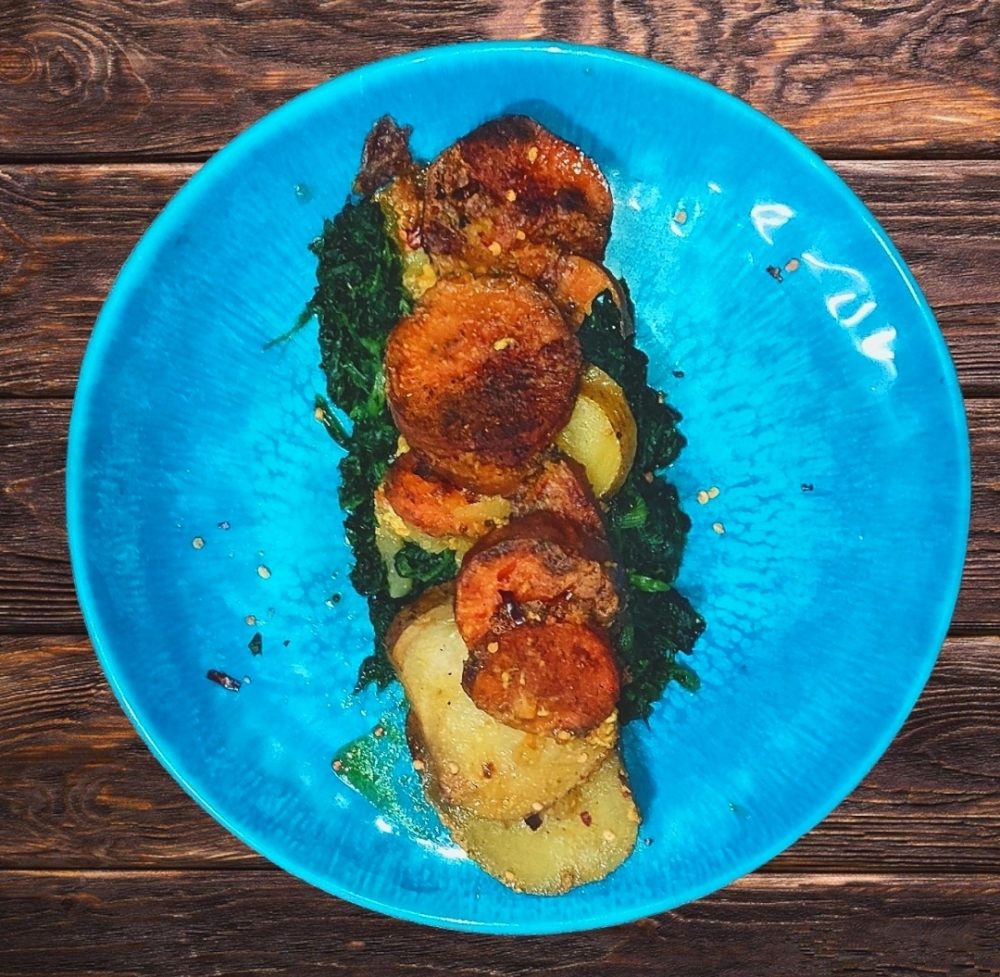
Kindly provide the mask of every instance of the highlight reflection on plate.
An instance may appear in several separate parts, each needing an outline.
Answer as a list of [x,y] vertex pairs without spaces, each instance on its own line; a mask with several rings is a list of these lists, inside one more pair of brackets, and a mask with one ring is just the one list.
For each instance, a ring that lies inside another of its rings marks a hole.
[[[969,464],[961,398],[942,338],[906,267],[868,212],[824,164],[776,125],[716,89],[653,63],[597,49],[514,42],[438,49],[370,66],[314,90],[263,120],[210,161],[170,204],[131,256],[102,313],[84,363],[72,422],[67,480],[71,552],[80,599],[98,655],[124,708],[151,748],[182,786],[233,833],[286,869],[339,896],[401,917],[458,928],[525,933],[580,929],[634,919],[701,896],[766,861],[819,821],[867,772],[899,728],[928,676],[949,621],[961,572],[968,518]],[[692,662],[702,681],[697,694],[671,686],[649,724],[628,727],[623,743],[644,821],[634,857],[608,879],[557,898],[517,896],[478,871],[425,815],[415,777],[402,775],[395,808],[377,808],[332,776],[332,752],[383,717],[400,717],[399,691],[351,696],[356,668],[370,641],[365,608],[347,581],[349,558],[336,501],[337,449],[312,418],[313,394],[322,388],[313,335],[265,352],[264,343],[293,323],[314,285],[308,243],[344,202],[366,130],[385,111],[415,128],[415,152],[426,157],[492,115],[522,111],[579,145],[608,173],[617,203],[608,264],[628,277],[637,309],[639,344],[652,356],[651,377],[681,410],[688,447],[671,473],[694,523],[679,584],[709,621]],[[204,679],[212,667],[248,681],[234,694]],[[721,488],[709,505],[695,501],[707,485]],[[246,650],[258,630],[263,653]]]

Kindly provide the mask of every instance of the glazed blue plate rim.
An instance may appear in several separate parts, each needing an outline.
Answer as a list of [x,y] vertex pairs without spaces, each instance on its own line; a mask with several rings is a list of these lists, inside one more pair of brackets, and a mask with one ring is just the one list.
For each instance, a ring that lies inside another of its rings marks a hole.
[[488,41],[429,48],[360,67],[300,95],[261,119],[222,148],[179,190],[141,238],[124,265],[97,319],[81,368],[70,422],[66,478],[68,539],[74,580],[83,616],[101,666],[123,710],[152,753],[189,796],[227,830],[271,862],[320,889],[351,902],[400,919],[455,930],[503,934],[540,935],[606,927],[661,913],[714,892],[766,863],[818,824],[856,788],[889,746],[912,709],[928,679],[948,630],[961,579],[967,542],[971,492],[971,477],[961,479],[960,518],[954,529],[952,558],[941,578],[941,592],[948,595],[934,637],[921,660],[914,663],[911,682],[895,716],[885,724],[870,751],[858,759],[850,774],[829,788],[826,801],[793,825],[769,848],[741,858],[707,882],[667,898],[646,897],[623,909],[604,913],[597,904],[592,913],[569,922],[541,917],[529,922],[501,923],[424,914],[405,896],[392,903],[371,898],[312,871],[274,849],[268,838],[238,827],[195,788],[167,744],[157,743],[147,731],[140,704],[131,702],[120,683],[111,640],[106,634],[83,553],[83,450],[93,392],[101,361],[114,339],[126,297],[146,273],[151,257],[216,179],[238,167],[242,158],[277,132],[306,118],[328,98],[361,91],[369,78],[406,73],[433,59],[472,63],[519,54],[586,59],[595,62],[616,62],[636,72],[654,74],[678,91],[693,90],[741,114],[779,139],[784,148],[808,165],[816,177],[829,183],[881,246],[906,285],[933,342],[945,382],[962,471],[970,472],[968,432],[961,391],[948,350],[930,307],[898,251],[865,205],[823,160],[784,128],[737,98],[701,80],[655,61],[603,48],[546,41]]

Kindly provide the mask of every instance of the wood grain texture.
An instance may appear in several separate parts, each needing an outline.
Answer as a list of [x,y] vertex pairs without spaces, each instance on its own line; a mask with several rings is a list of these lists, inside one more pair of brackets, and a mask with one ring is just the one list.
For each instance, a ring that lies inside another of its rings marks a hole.
[[83,625],[76,599],[69,562],[64,508],[65,459],[70,407],[69,401],[39,401],[28,404],[0,400],[0,528],[0,633],[83,633]]
[[885,876],[850,878],[823,876],[784,877],[752,876],[706,899],[658,917],[615,928],[553,937],[515,939],[434,931],[380,917],[330,898],[280,873],[241,873],[0,873],[0,918],[8,923],[0,951],[1,977],[92,975],[138,976],[156,972],[239,975],[376,974],[380,977],[489,974],[493,977],[521,977],[557,973],[565,977],[671,975],[675,977],[747,977],[937,977],[948,974],[986,977],[1000,971],[1000,919],[994,911],[1000,895],[1000,882],[973,878],[914,879]]
[[161,0],[155,3],[78,0],[43,3],[0,0],[0,157],[7,159],[204,157],[251,122],[294,95],[344,71],[379,58],[437,44],[481,38],[552,38],[612,46],[667,62],[733,92],[768,113],[827,155],[892,154],[997,155],[1000,118],[1000,7],[992,0],[928,0],[918,3],[835,0],[805,4],[768,0],[471,0],[437,4],[411,0],[321,2],[317,0]]
[[[135,734],[110,692],[86,639],[0,638],[0,747],[4,774],[0,784],[0,868],[151,868],[262,867],[268,865],[202,812],[165,773]],[[924,695],[889,751],[858,789],[818,827],[768,866],[770,872],[1000,873],[1000,756],[982,749],[982,743],[1000,740],[1000,638],[949,640]]]
[[[71,403],[60,400],[0,400],[0,524],[6,528],[0,536],[0,634],[81,634],[83,628],[74,593],[67,550],[64,523],[64,488],[66,437]],[[963,584],[952,624],[953,633],[988,634],[1000,632],[1000,461],[1000,399],[985,399],[967,401],[973,461],[973,493],[970,537]]]
[[[155,215],[197,167],[191,164],[0,166],[0,313],[4,340],[0,345],[0,395],[34,397],[70,396],[74,389],[80,361],[96,316],[122,262]],[[965,392],[976,395],[1000,395],[1000,178],[1000,162],[847,161],[835,166],[882,222],[913,269],[946,334]]]
[[72,396],[85,346],[102,303],[128,253],[155,216],[196,166],[150,166],[142,168],[140,180],[130,167],[96,166],[92,167],[0,167],[0,363],[0,395]]

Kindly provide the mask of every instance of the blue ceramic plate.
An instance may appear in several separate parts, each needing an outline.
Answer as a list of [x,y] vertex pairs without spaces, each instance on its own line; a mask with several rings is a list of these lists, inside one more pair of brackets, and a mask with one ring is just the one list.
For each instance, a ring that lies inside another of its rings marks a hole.
[[[130,257],[100,317],[84,362],[72,422],[67,476],[70,543],[79,597],[99,658],[129,718],[171,775],[220,823],[278,865],[333,894],[393,915],[448,927],[515,933],[561,932],[627,921],[696,899],[766,862],[822,819],[865,775],[898,730],[928,677],[951,616],[963,560],[969,504],[969,461],[962,403],[946,347],[915,281],[873,217],[829,168],[787,133],[734,98],[669,68],[605,50],[511,42],[444,48],[376,64],[317,88],[264,119],[211,160],[168,206]],[[709,621],[691,662],[702,680],[697,694],[672,685],[649,723],[627,728],[623,746],[645,820],[636,854],[607,880],[556,898],[517,896],[462,857],[425,813],[412,777],[379,809],[344,785],[329,770],[333,751],[383,717],[399,717],[399,692],[351,694],[358,663],[371,644],[365,609],[345,578],[350,564],[336,498],[338,450],[312,417],[313,394],[322,389],[314,331],[267,352],[263,344],[292,325],[315,283],[308,243],[345,201],[366,130],[385,112],[414,127],[414,151],[427,158],[490,116],[526,112],[591,154],[609,177],[617,201],[608,264],[629,280],[637,308],[639,342],[652,358],[652,378],[682,411],[689,445],[671,472],[694,523],[679,583]],[[213,667],[246,681],[237,694],[205,680]],[[722,494],[704,506],[697,491],[715,485]],[[263,636],[260,657],[246,648],[255,631]]]

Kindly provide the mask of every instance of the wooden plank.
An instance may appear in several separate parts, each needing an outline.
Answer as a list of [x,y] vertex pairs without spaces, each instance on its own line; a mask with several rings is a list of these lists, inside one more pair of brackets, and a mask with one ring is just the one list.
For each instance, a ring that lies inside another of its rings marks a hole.
[[0,395],[72,396],[84,350],[102,303],[128,253],[159,210],[198,167],[176,164],[168,166],[145,166],[139,170],[117,166],[53,167],[0,167],[0,317],[5,341],[0,345]]
[[1000,917],[995,913],[1000,887],[995,879],[968,878],[926,879],[886,876],[851,878],[823,876],[785,877],[753,876],[701,901],[632,925],[562,936],[513,939],[441,932],[394,921],[336,900],[279,873],[0,873],[0,916],[6,923],[0,955],[1,977],[144,975],[165,970],[186,975],[296,975],[337,972],[346,975],[393,975],[482,974],[510,977],[558,973],[564,977],[638,977],[766,974],[771,977],[887,977],[951,974],[990,975],[1000,972]]
[[[70,396],[94,320],[120,266],[145,228],[174,192],[197,168],[193,164],[0,167],[0,308],[3,312],[5,342],[0,347],[0,395],[29,397]],[[911,264],[940,321],[967,394],[1000,395],[1000,333],[996,328],[1000,313],[1000,162],[837,162],[838,170],[875,212]]]
[[123,5],[112,0],[65,0],[57,4],[8,4],[0,24],[0,77],[5,85],[0,107],[0,155],[7,159],[205,156],[260,116],[301,91],[366,62],[432,45],[479,38],[553,38],[612,46],[669,63],[727,89],[765,111],[828,155],[932,153],[996,155],[1000,107],[1000,63],[995,42],[1000,32],[1000,8],[990,0],[937,0],[916,4],[860,4],[847,0],[810,4],[673,0],[669,3],[545,0],[465,0],[444,5],[402,0],[380,6],[377,18],[364,0],[305,5],[283,0],[224,3],[219,0],[183,0]]
[[[4,773],[0,797],[0,868],[49,868],[260,867],[267,864],[211,820],[170,779],[135,735],[110,692],[86,639],[0,638],[0,744]],[[851,797],[813,831],[767,867],[772,872],[883,872],[932,874],[1000,872],[1000,765],[983,744],[1000,739],[1000,638],[949,640],[923,697],[890,750]]]
[[[64,467],[70,403],[62,400],[0,400],[0,524],[5,530],[0,536],[0,634],[80,634],[83,629],[73,590],[64,526]],[[952,623],[953,633],[972,634],[1000,633],[1000,463],[1000,398],[967,401],[973,460],[973,499],[971,529],[963,586]]]
[[42,639],[0,638],[0,753],[3,757],[3,781],[0,787],[0,867],[34,867],[207,866],[223,862],[261,867],[270,864],[250,851],[200,809],[165,772],[134,731],[111,692],[89,642],[84,638]]
[[938,163],[906,161],[842,161],[831,164],[874,214],[895,243],[919,283],[943,331],[966,395],[1000,395],[1000,334],[996,328],[1000,318],[1000,164],[953,161]]
[[75,594],[69,561],[65,523],[65,462],[70,406],[69,401],[0,401],[0,590],[0,633],[82,633],[84,629]]

